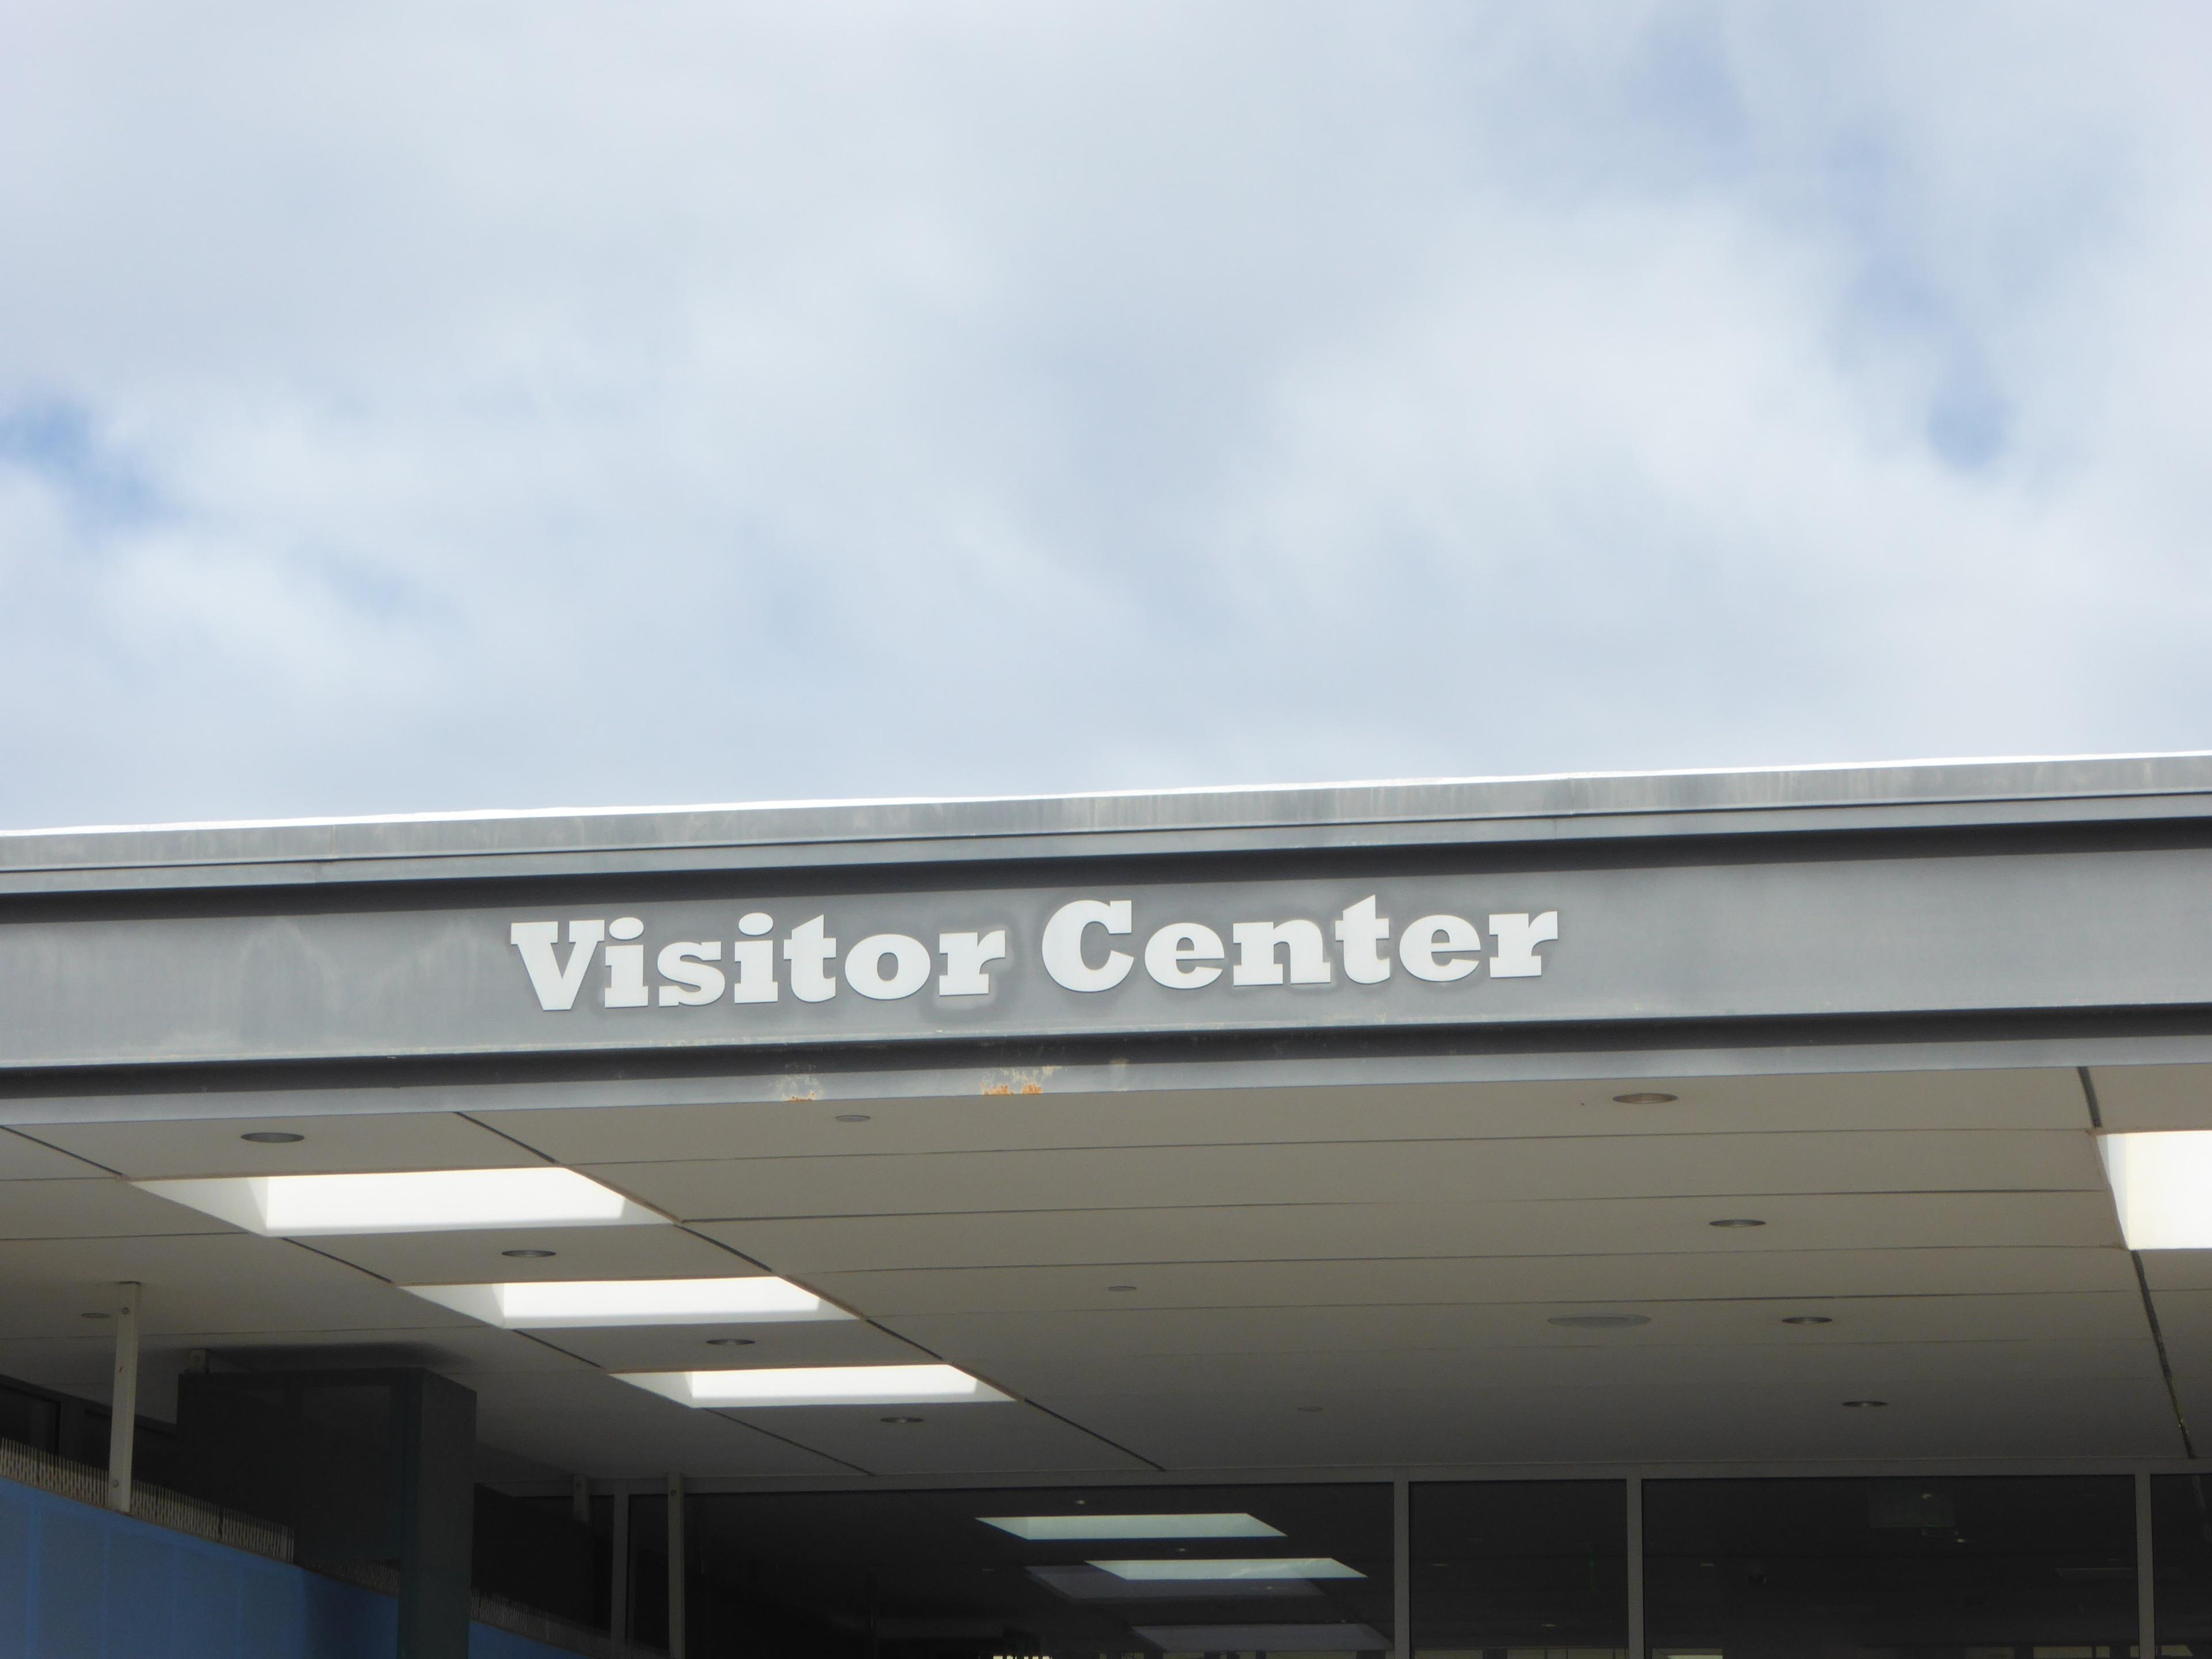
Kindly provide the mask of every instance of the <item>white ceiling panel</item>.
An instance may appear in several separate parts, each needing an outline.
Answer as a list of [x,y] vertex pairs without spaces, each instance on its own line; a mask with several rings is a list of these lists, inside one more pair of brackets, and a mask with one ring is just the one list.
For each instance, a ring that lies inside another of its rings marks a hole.
[[88,1179],[100,1176],[107,1172],[19,1131],[0,1129],[0,1182],[44,1179]]
[[[755,1270],[722,1248],[676,1226],[642,1225],[611,1227],[489,1229],[448,1232],[318,1237],[313,1247],[401,1285],[665,1277],[726,1277],[747,1274]],[[550,1258],[516,1258],[504,1253],[516,1249],[550,1249]]]
[[1650,1299],[1910,1296],[2079,1291],[2137,1292],[2129,1257],[2115,1247],[2030,1247],[2007,1249],[1875,1249],[1336,1261],[1156,1263],[1129,1270],[1092,1266],[894,1269],[817,1273],[811,1287],[863,1312],[895,1320],[907,1315],[1143,1307],[1216,1308],[1473,1302],[1588,1302],[1610,1297]]
[[469,1379],[477,1398],[478,1438],[492,1446],[556,1468],[606,1480],[658,1479],[676,1472],[697,1479],[851,1474],[847,1466],[710,1412],[690,1409],[598,1372],[580,1370],[563,1373],[495,1373]]
[[[2078,1077],[2070,1068],[1680,1079],[1607,1079],[1589,1083],[1407,1085],[1109,1093],[1058,1093],[1048,1067],[1030,1078],[1001,1079],[975,1097],[886,1100],[826,1100],[812,1097],[780,1102],[624,1108],[505,1110],[481,1115],[503,1130],[567,1163],[1086,1147],[1229,1145],[1274,1141],[1724,1133],[1782,1129],[2083,1128],[2088,1121]],[[1641,1091],[1673,1092],[1679,1099],[1665,1106],[1616,1105],[1612,1097]]]
[[2121,1066],[2094,1067],[2091,1072],[2105,1127],[2118,1130],[2146,1130],[2212,1128],[2212,1066]]
[[[538,1161],[514,1143],[455,1114],[418,1113],[40,1125],[32,1131],[39,1139],[134,1179],[227,1176],[527,1166]],[[271,1146],[241,1140],[247,1133],[293,1133],[303,1137],[298,1142]]]
[[[1054,1407],[1173,1469],[1501,1463],[1691,1462],[1955,1457],[2173,1456],[2180,1450],[2171,1409],[2156,1380],[2100,1379],[1902,1382],[1873,1368],[1847,1383],[1784,1395],[1764,1386],[1367,1391],[1055,1397]],[[1885,1399],[1882,1409],[1845,1409],[1845,1398]]]
[[1251,1204],[1522,1200],[1709,1194],[1833,1193],[1966,1190],[2101,1189],[2104,1176],[2086,1130],[1631,1136],[1591,1139],[1388,1141],[1216,1147],[805,1158],[591,1165],[586,1171],[684,1219],[1000,1212],[1064,1208],[1204,1207]]
[[231,1231],[228,1224],[194,1210],[155,1196],[118,1179],[105,1176],[94,1179],[40,1179],[0,1182],[0,1238],[17,1240],[195,1234]]
[[[702,1223],[699,1230],[791,1276],[896,1267],[975,1267],[1044,1264],[1660,1252],[1751,1253],[1790,1249],[2119,1244],[2111,1198],[2106,1193],[1879,1194],[1474,1204],[1277,1205],[1229,1209],[1161,1209]],[[1758,1218],[1767,1224],[1738,1231],[1714,1229],[1711,1220]]]
[[[878,1475],[1047,1474],[1059,1472],[1135,1471],[1146,1468],[1143,1461],[1038,1408],[1018,1403],[899,1407],[803,1407],[722,1414],[770,1430]],[[915,1424],[886,1421],[894,1417],[919,1417]]]
[[[898,1336],[858,1320],[745,1325],[571,1328],[540,1333],[542,1338],[610,1370],[653,1370],[848,1364],[927,1363],[933,1357]],[[716,1346],[714,1339],[749,1340],[750,1346]]]

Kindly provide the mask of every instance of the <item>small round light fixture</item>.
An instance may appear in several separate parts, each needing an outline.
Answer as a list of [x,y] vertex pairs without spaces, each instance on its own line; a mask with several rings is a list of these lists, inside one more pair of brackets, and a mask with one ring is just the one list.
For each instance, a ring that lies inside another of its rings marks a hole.
[[1873,1399],[1847,1400],[1842,1403],[1844,1407],[1855,1409],[1869,1409],[1887,1407],[1889,1403],[1886,1401]]
[[906,1415],[890,1415],[882,1418],[878,1420],[886,1425],[907,1425],[921,1424],[925,1419],[920,1416]]
[[1614,1103],[1636,1106],[1675,1103],[1680,1098],[1675,1094],[1656,1091],[1634,1091],[1612,1097]]
[[1763,1219],[1741,1218],[1725,1218],[1709,1221],[1709,1226],[1717,1229],[1732,1230],[1760,1228],[1767,1224]]
[[738,1347],[756,1345],[756,1340],[740,1337],[724,1336],[705,1340],[708,1346]]
[[286,1145],[300,1143],[305,1139],[304,1135],[299,1133],[271,1130],[243,1133],[239,1138],[243,1141],[260,1145]]
[[872,1115],[861,1113],[843,1113],[836,1115],[836,1121],[847,1124],[863,1123],[872,1121]]
[[1802,1327],[1824,1326],[1834,1322],[1830,1316],[1805,1315],[1787,1316],[1780,1322],[1786,1325]]
[[1647,1325],[1651,1322],[1648,1316],[1631,1314],[1584,1314],[1553,1316],[1547,1319],[1547,1324],[1556,1327],[1579,1329],[1621,1329]]
[[1104,1287],[1110,1293],[1127,1293],[1135,1291],[1139,1287],[1133,1284],[1115,1284]]
[[536,1248],[518,1248],[502,1250],[501,1254],[503,1257],[520,1260],[541,1260],[553,1258],[557,1253],[550,1249]]

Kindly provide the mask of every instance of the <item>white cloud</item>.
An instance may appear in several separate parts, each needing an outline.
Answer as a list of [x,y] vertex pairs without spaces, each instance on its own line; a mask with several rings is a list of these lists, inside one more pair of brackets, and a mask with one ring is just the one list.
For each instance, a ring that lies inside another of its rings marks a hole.
[[2212,344],[2198,293],[2212,233],[2202,14],[2188,9],[1383,6],[600,6],[515,1],[465,9],[52,7],[18,23],[0,100],[0,821],[9,823],[849,793],[939,793],[1995,752],[2209,746],[2205,393]]

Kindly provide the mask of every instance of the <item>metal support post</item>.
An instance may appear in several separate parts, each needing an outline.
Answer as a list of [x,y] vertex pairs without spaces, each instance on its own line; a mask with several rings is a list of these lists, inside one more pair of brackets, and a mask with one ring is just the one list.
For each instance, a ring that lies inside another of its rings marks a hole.
[[618,1648],[627,1644],[630,1636],[629,1594],[631,1576],[629,1533],[630,1493],[618,1486],[611,1493],[611,1561],[609,1634]]
[[2154,1544],[2152,1476],[2145,1471],[2134,1475],[2136,1590],[2139,1629],[2137,1651],[2142,1659],[2155,1659],[2159,1653],[2155,1612],[2154,1578]]
[[139,1364],[139,1311],[141,1285],[129,1281],[117,1285],[115,1340],[111,1398],[111,1420],[106,1498],[111,1508],[126,1513],[131,1509],[133,1460]]
[[672,1473],[667,1479],[668,1650],[672,1659],[686,1659],[686,1559],[684,1484],[683,1475]]
[[1626,1536],[1628,1643],[1629,1659],[1644,1659],[1649,1651],[1646,1623],[1643,1478],[1637,1474],[1626,1477]]
[[1411,1659],[1413,1650],[1411,1626],[1411,1529],[1409,1478],[1401,1474],[1393,1480],[1393,1659]]

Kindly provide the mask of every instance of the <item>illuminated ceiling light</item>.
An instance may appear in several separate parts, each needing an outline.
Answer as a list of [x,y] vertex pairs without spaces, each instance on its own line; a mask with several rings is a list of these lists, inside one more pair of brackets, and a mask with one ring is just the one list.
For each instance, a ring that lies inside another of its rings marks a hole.
[[2098,1140],[2127,1247],[2134,1250],[2212,1248],[2212,1131],[2177,1131],[2111,1134]]
[[404,1286],[413,1294],[497,1327],[532,1328],[800,1322],[848,1319],[854,1316],[781,1278],[756,1276],[744,1278],[528,1282]]
[[1169,1582],[1187,1581],[1227,1582],[1340,1579],[1364,1578],[1366,1575],[1332,1558],[1269,1558],[1212,1559],[1179,1558],[1166,1559],[1108,1559],[1090,1561],[1089,1565],[1131,1582]]
[[665,1218],[574,1170],[555,1166],[529,1168],[282,1176],[145,1181],[134,1183],[142,1189],[265,1236],[287,1237],[519,1227],[665,1224]]
[[1269,1524],[1247,1513],[1206,1513],[1203,1514],[1090,1514],[1076,1516],[978,1516],[982,1523],[1024,1540],[1043,1541],[1076,1540],[1279,1537],[1285,1534]]
[[1011,1397],[949,1364],[933,1364],[616,1373],[622,1380],[692,1407],[749,1408],[800,1406],[936,1404],[1007,1402]]

